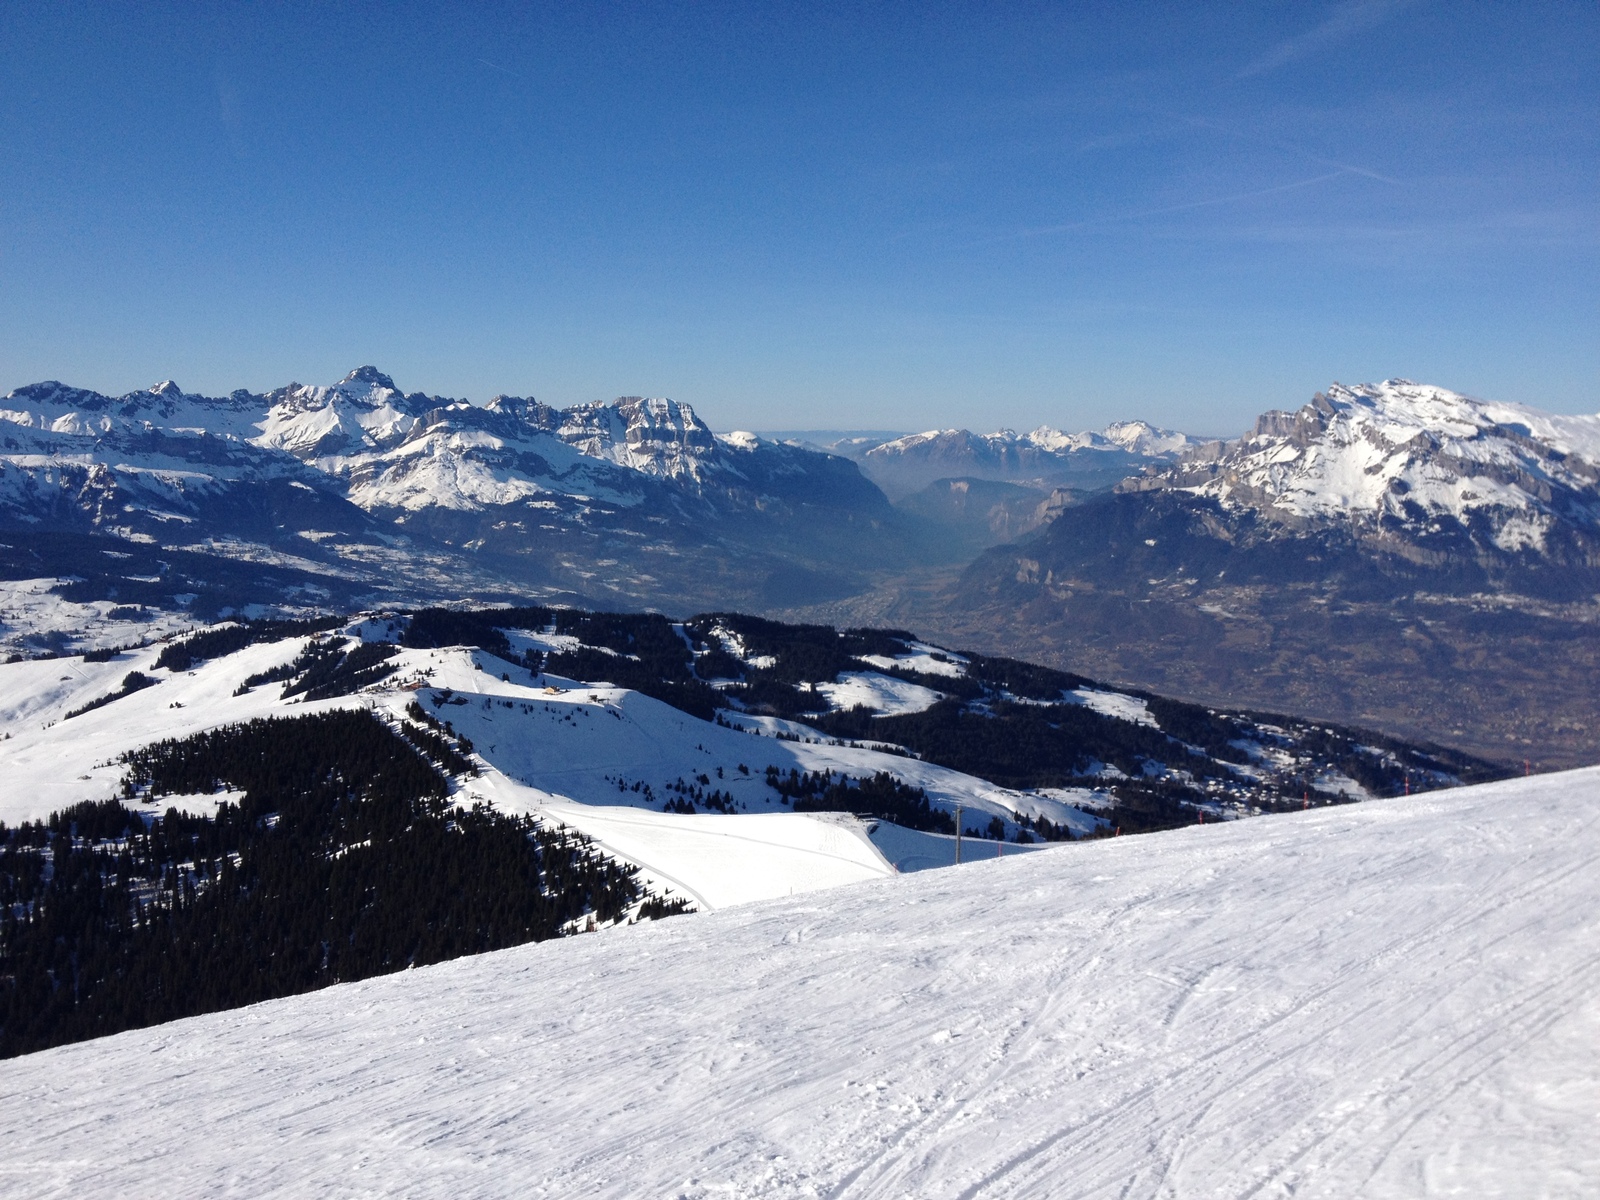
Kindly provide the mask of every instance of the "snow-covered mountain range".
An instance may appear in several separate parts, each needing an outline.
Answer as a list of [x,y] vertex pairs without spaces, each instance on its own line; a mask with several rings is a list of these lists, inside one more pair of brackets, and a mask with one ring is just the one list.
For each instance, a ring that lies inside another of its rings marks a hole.
[[[0,574],[18,584],[52,578],[64,602],[181,609],[203,618],[266,606],[413,604],[471,596],[687,612],[727,607],[859,623],[894,622],[1154,688],[1438,736],[1442,726],[1413,722],[1419,688],[1458,743],[1505,758],[1525,744],[1583,746],[1600,708],[1551,683],[1586,672],[1600,611],[1600,417],[1565,417],[1403,381],[1330,389],[1297,412],[1268,413],[1240,440],[1202,443],[1131,421],[1095,434],[946,432],[840,441],[834,454],[789,439],[714,433],[686,404],[635,398],[558,410],[532,399],[500,396],[481,405],[401,390],[383,373],[363,367],[335,385],[201,398],[170,383],[116,398],[51,383],[16,389],[0,405]],[[1335,643],[1346,648],[1320,679],[1342,681],[1330,691],[1296,667]],[[1470,661],[1488,685],[1450,708]],[[14,624],[7,631],[46,651],[52,630]]]
[[[117,398],[49,382],[16,389],[0,400],[0,522],[21,530],[69,529],[268,559],[288,554],[381,583],[397,558],[468,555],[457,574],[507,585],[626,596],[655,602],[687,596],[725,601],[743,592],[758,595],[774,576],[797,592],[837,586],[857,564],[913,553],[883,495],[843,458],[746,434],[715,435],[685,403],[636,397],[557,410],[528,398],[498,396],[483,405],[399,390],[388,376],[364,366],[331,387],[294,384],[260,395],[239,390],[221,399],[188,394],[171,381]],[[743,558],[743,579],[731,580],[725,563],[731,553]]]
[[[135,451],[219,440],[258,473],[338,481],[353,501],[366,510],[436,508],[474,511],[540,496],[636,505],[648,495],[642,478],[700,485],[720,476],[743,481],[750,457],[765,452],[792,463],[797,454],[747,434],[718,439],[688,405],[665,399],[627,398],[557,410],[531,399],[500,395],[481,406],[443,397],[401,393],[386,374],[362,366],[331,387],[294,384],[260,395],[237,391],[224,399],[187,394],[171,381],[117,398],[49,382],[16,389],[0,400],[8,470],[19,474],[96,459],[96,450]],[[109,469],[137,474],[148,468],[132,464]],[[207,464],[204,453],[178,456],[192,463]],[[285,456],[312,469],[316,477],[295,469]],[[33,433],[30,442],[12,444],[24,429]]]

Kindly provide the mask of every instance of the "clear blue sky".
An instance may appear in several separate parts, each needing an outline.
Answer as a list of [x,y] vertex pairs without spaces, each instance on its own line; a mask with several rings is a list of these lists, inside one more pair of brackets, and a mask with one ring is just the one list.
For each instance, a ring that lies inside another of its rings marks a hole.
[[1600,5],[1355,2],[1317,5],[446,5],[4,5],[0,28],[0,390],[45,377],[121,392],[171,375],[192,391],[332,381],[358,363],[376,362],[404,387],[473,398],[511,391],[562,404],[640,392],[691,401],[715,427],[1092,426],[1130,415],[1204,432],[1237,432],[1262,408],[1296,406],[1324,385],[1401,375],[1568,412],[1600,410]]

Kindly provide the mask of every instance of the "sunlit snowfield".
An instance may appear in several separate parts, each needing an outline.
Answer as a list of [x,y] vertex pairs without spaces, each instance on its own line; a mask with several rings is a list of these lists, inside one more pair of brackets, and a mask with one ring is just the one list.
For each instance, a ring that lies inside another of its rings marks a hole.
[[13,1196],[236,1195],[1038,1197],[1581,1195],[1600,1190],[1600,768],[1422,796],[1097,843],[897,878],[511,950],[27,1056],[0,1070],[1,1187]]

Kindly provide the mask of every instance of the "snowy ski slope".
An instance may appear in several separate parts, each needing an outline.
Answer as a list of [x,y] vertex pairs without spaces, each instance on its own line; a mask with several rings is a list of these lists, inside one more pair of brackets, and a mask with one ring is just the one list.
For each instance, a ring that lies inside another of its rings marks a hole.
[[19,1197],[410,1195],[550,1197],[1251,1197],[1582,1196],[1600,1189],[1600,768],[1391,800],[1086,844],[509,950],[11,1060],[0,1073],[0,1191]]

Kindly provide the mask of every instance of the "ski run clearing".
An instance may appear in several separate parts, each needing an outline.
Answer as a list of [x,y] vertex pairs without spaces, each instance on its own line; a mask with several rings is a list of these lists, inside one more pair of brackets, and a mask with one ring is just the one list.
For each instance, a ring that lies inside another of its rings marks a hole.
[[1600,768],[1398,799],[1088,843],[532,945],[43,1052],[6,1063],[0,1081],[0,1189],[10,1196],[869,1197],[1577,1197],[1600,1190]]

